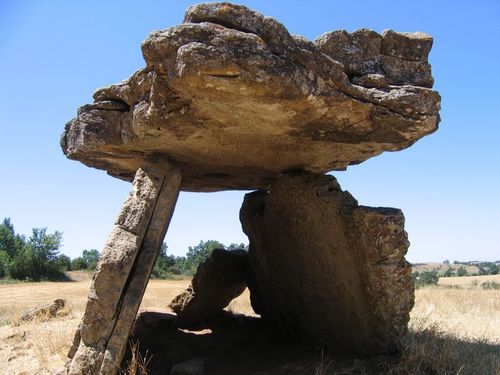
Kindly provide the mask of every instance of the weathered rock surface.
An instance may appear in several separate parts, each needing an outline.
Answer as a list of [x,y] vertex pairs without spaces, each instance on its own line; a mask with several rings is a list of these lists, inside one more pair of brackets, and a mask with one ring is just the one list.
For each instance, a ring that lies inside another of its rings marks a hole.
[[348,192],[343,192],[334,177],[304,173],[288,174],[273,182],[268,190],[247,194],[240,215],[244,231],[250,239],[248,285],[254,310],[267,320],[288,334],[295,334],[309,342],[313,342],[338,350],[369,354],[395,351],[399,339],[405,331],[414,299],[414,288],[409,264],[403,259],[409,245],[404,227],[404,216],[400,210],[389,208],[375,208],[360,206]]
[[214,316],[222,311],[235,298],[242,294],[246,287],[247,252],[243,250],[235,250],[229,251],[222,249],[215,249],[207,260],[200,264],[189,288],[185,291],[173,299],[169,306],[177,315],[176,325],[182,327],[188,327]]
[[175,206],[180,186],[181,175],[177,168],[165,162],[152,169],[146,167],[137,171],[131,191],[118,217],[100,257],[90,288],[85,312],[68,355],[70,359],[68,366],[68,375],[87,374],[113,375],[117,371],[126,348],[127,340],[141,302],[148,281]]
[[93,103],[81,107],[76,117],[67,124],[61,142],[64,153],[69,157],[123,179],[132,180],[136,170],[159,156],[169,159],[183,171],[182,189],[193,191],[265,188],[271,180],[286,171],[300,169],[318,173],[340,170],[384,152],[404,149],[422,137],[436,130],[439,120],[440,96],[431,89],[433,81],[427,59],[433,39],[425,33],[399,33],[389,30],[381,34],[364,29],[349,33],[342,30],[325,34],[313,42],[290,34],[281,23],[241,6],[224,3],[199,4],[189,8],[182,24],[150,35],[141,46],[146,66],[123,82],[96,90]]
[[35,319],[45,321],[56,317],[63,316],[68,314],[68,310],[65,310],[66,302],[64,299],[57,299],[52,302],[32,309],[28,311],[21,316],[21,321],[31,321]]

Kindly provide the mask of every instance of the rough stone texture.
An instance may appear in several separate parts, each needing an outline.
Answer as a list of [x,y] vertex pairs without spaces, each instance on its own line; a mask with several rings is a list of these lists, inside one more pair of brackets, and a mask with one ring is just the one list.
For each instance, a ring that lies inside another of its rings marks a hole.
[[197,271],[192,280],[190,287],[185,291],[173,299],[169,306],[177,315],[176,324],[181,327],[188,327],[214,316],[222,311],[235,298],[244,292],[246,285],[247,252],[243,250],[237,250],[229,251],[222,249],[215,249],[209,258],[198,266]]
[[57,317],[67,315],[67,311],[64,310],[67,302],[63,299],[57,299],[52,302],[35,308],[28,311],[21,316],[21,321],[31,321],[36,319],[38,320],[45,321]]
[[68,366],[68,374],[112,374],[116,373],[125,349],[130,331],[138,309],[148,280],[156,259],[175,205],[180,186],[181,177],[180,170],[163,161],[159,166],[152,163],[143,169],[137,171],[130,193],[103,250],[92,281],[85,312],[68,355],[70,359]]
[[427,58],[433,39],[425,33],[399,33],[389,30],[381,34],[364,29],[349,33],[343,30],[325,34],[313,42],[297,36],[291,36],[281,23],[241,6],[224,3],[199,4],[189,8],[182,24],[150,35],[141,46],[146,66],[123,82],[96,90],[93,103],[81,107],[76,117],[67,124],[61,142],[64,153],[69,157],[123,179],[132,180],[135,171],[159,155],[175,163],[183,172],[182,190],[195,191],[265,188],[274,178],[287,171],[300,169],[318,173],[343,169],[386,151],[405,149],[422,137],[436,130],[439,120],[440,96],[431,89],[433,81]]
[[[431,36],[423,32],[407,33],[399,33],[388,29],[381,35],[373,31],[365,29],[361,29],[352,33],[342,30],[327,33],[318,38],[315,43],[322,52],[344,65],[346,72],[352,79],[369,74],[383,74],[390,85],[413,85],[427,87],[432,87],[434,82],[431,73],[431,67],[427,60],[433,41]],[[353,82],[366,87],[362,82],[356,83],[353,79]]]
[[247,194],[240,215],[244,231],[250,239],[248,284],[254,310],[267,320],[289,334],[295,334],[306,340],[339,350],[370,354],[395,351],[399,339],[406,330],[410,310],[413,306],[414,290],[410,266],[403,258],[409,245],[404,227],[404,217],[400,210],[389,208],[373,208],[360,206],[348,192],[343,192],[333,176],[297,173],[284,176],[271,184],[269,190]]

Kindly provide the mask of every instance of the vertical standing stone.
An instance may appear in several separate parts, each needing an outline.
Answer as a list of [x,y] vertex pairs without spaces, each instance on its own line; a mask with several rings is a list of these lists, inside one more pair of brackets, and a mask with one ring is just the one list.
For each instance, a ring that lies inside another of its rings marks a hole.
[[180,188],[181,176],[180,170],[165,161],[161,164],[151,164],[137,171],[133,183],[132,189],[118,217],[114,227],[105,245],[91,284],[85,313],[70,351],[69,374],[115,374],[118,368],[126,347],[128,336],[134,320],[172,215]]
[[385,353],[397,350],[398,340],[406,329],[413,300],[413,285],[410,268],[404,257],[409,245],[404,227],[404,217],[400,210],[388,208],[373,208],[358,206],[357,201],[347,192],[343,192],[334,177],[304,173],[287,174],[273,182],[268,190],[247,194],[240,215],[244,231],[250,239],[248,279],[252,305],[256,312],[289,335],[296,335],[305,340],[337,350],[364,354]]

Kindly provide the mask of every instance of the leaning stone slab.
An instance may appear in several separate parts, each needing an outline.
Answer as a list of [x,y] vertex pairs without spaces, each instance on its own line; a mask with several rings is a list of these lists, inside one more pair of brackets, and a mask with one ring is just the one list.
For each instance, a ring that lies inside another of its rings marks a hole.
[[247,252],[243,250],[235,250],[229,251],[222,249],[215,249],[209,258],[199,265],[196,273],[193,278],[192,282],[188,289],[174,298],[168,306],[177,314],[176,325],[180,327],[189,327],[202,321],[210,318],[221,312],[232,300],[242,294],[246,288]]
[[373,208],[360,206],[348,192],[343,192],[334,177],[304,173],[284,175],[272,183],[268,190],[247,194],[240,215],[244,231],[250,240],[248,282],[253,309],[264,318],[288,334],[295,335],[305,340],[337,350],[368,354],[392,352],[397,349],[399,339],[406,330],[414,298],[414,289],[409,266],[404,257],[409,244],[404,229],[404,217],[400,210],[389,208]]
[[104,248],[91,284],[85,313],[69,353],[70,361],[68,366],[69,374],[115,374],[122,359],[130,331],[171,217],[180,187],[181,175],[179,170],[166,161],[159,162],[155,161],[143,169],[137,171],[130,194],[121,211]]

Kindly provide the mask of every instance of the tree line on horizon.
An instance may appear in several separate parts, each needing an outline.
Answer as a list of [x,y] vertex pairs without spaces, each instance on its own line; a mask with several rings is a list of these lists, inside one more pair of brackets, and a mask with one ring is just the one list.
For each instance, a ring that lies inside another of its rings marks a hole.
[[[62,233],[58,231],[51,233],[47,232],[47,228],[33,228],[29,237],[15,233],[14,226],[9,218],[5,218],[0,225],[0,279],[9,279],[27,281],[65,281],[69,280],[66,272],[70,271],[85,270],[91,271],[96,268],[100,254],[97,249],[83,250],[81,256],[72,259],[59,251],[62,244]],[[189,247],[185,256],[176,256],[167,254],[168,247],[164,242],[152,273],[152,278],[170,278],[179,275],[194,275],[199,264],[205,260],[211,254],[214,249],[221,248],[228,250],[242,249],[248,251],[248,245],[242,243],[238,244],[232,243],[227,246],[217,240],[208,240]]]
[[[81,255],[72,259],[59,251],[62,244],[62,233],[58,231],[49,234],[46,228],[33,228],[29,237],[15,233],[14,226],[9,218],[5,218],[0,225],[0,279],[10,279],[28,281],[40,281],[44,280],[61,281],[68,280],[67,271],[87,270],[91,271],[96,268],[100,254],[97,249],[83,250]],[[214,249],[221,248],[228,250],[242,249],[248,251],[248,245],[242,243],[238,244],[232,243],[227,246],[216,240],[208,240],[189,247],[185,256],[168,255],[168,244],[163,243],[152,273],[152,278],[170,278],[180,275],[194,275],[199,264],[205,260],[211,254]],[[500,273],[500,268],[497,262],[486,262],[476,261],[462,262],[454,261],[453,266],[446,260],[442,263],[448,267],[445,271],[440,272],[436,270],[417,272],[412,273],[417,286],[433,284],[437,284],[439,277],[485,275],[492,275]],[[468,272],[465,266],[473,266],[477,267],[478,271],[474,273]]]

